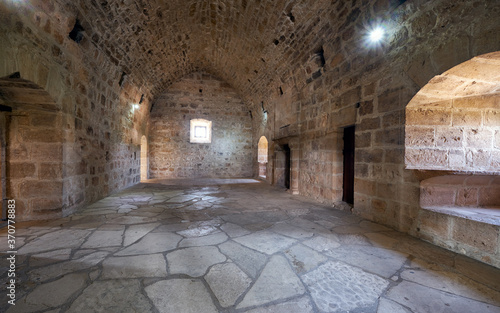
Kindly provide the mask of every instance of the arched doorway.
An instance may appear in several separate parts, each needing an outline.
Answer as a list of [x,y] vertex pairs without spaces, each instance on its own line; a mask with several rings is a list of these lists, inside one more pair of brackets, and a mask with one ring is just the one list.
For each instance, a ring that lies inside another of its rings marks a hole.
[[268,152],[268,141],[265,136],[262,136],[259,141],[258,144],[258,156],[259,172],[259,176],[263,178],[266,178],[267,174]]
[[148,179],[149,158],[148,157],[148,144],[147,139],[145,135],[143,135],[141,139],[141,150],[140,167],[140,171],[141,181],[144,181]]

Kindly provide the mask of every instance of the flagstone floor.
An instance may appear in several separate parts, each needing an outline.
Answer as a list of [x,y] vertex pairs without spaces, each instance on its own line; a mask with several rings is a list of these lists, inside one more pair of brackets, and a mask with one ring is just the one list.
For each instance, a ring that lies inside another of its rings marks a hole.
[[[429,244],[382,226],[287,193],[254,180],[205,179],[201,180],[158,180],[140,184],[104,199],[69,217],[49,221],[16,223],[16,306],[8,305],[7,290],[2,288],[0,312],[157,312],[188,313],[231,312],[268,313],[348,312],[467,312],[500,312],[500,270]],[[8,254],[2,253],[0,279],[8,287]],[[0,251],[7,251],[6,228],[0,230]]]

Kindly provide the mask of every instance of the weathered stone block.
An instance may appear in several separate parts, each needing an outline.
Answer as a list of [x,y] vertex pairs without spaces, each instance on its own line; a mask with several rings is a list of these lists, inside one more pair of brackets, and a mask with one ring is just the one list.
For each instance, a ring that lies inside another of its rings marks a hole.
[[406,146],[411,147],[435,147],[435,127],[406,127],[406,136],[405,140]]
[[461,128],[444,128],[440,127],[436,129],[436,147],[462,147],[463,143],[463,132]]
[[456,201],[456,189],[452,188],[443,187],[437,186],[429,186],[425,187],[421,187],[420,198],[420,205],[423,207],[448,206],[454,206]]
[[467,110],[463,109],[465,110],[454,110],[452,113],[452,125],[455,126],[463,126],[478,127],[482,125],[482,115],[481,111],[473,110]]
[[458,206],[462,206],[477,207],[478,205],[478,189],[476,188],[461,188],[459,189],[458,190],[458,194],[456,200],[456,205]]
[[44,198],[40,198],[38,199],[34,199],[29,201],[33,212],[50,211],[62,211],[62,198],[54,198],[48,199]]
[[355,140],[355,144],[356,148],[363,148],[370,147],[371,145],[371,139],[372,137],[370,132],[365,132],[367,133],[357,134],[356,135]]
[[39,165],[39,178],[43,180],[47,180],[60,179],[62,178],[62,164],[44,163],[43,163]]
[[376,191],[376,186],[375,182],[370,180],[359,179],[355,178],[354,188],[356,193],[361,193],[367,195],[375,195]]
[[479,148],[486,149],[492,147],[493,134],[492,134],[491,130],[482,128],[476,128],[468,130],[465,132],[466,142],[466,146],[468,147],[475,148]]
[[356,124],[356,129],[361,132],[363,131],[376,129],[380,128],[380,118],[378,117],[374,117],[376,118],[366,118],[362,119],[360,123],[357,126]]
[[479,194],[479,206],[484,206],[489,207],[487,206],[496,207],[500,207],[500,185],[491,185],[493,186],[482,188],[480,189]]
[[10,162],[12,163],[8,164],[7,171],[8,178],[12,179],[16,179],[34,177],[36,172],[36,168],[35,164],[31,163],[24,163]]
[[375,133],[374,147],[375,146],[389,146],[394,145],[399,146],[403,144],[404,142],[404,128],[394,128],[392,129],[380,130]]
[[406,123],[409,125],[451,125],[451,110],[445,109],[439,109],[407,109],[406,116]]
[[378,98],[378,104],[377,108],[379,113],[388,112],[396,110],[401,109],[403,108],[401,96],[401,93],[404,91],[401,89],[397,89],[395,90],[388,90],[381,94]]
[[431,149],[417,149],[407,148],[405,151],[405,163],[414,166],[423,166],[431,168],[444,168],[448,166],[448,155],[447,151],[443,150]]
[[25,181],[20,184],[20,196],[24,198],[35,198],[48,197],[62,195],[62,186],[63,186],[62,182],[52,181]]
[[449,233],[451,226],[450,217],[447,215],[434,212],[427,210],[421,210],[419,216],[419,226],[421,233],[427,233],[431,235],[438,236],[440,240],[445,240],[449,239]]
[[54,128],[60,126],[58,122],[59,120],[58,115],[54,113],[42,113],[38,112],[34,113],[34,112],[30,114],[31,124],[32,126],[37,127],[47,127]]
[[21,135],[24,141],[29,142],[40,142],[55,143],[62,142],[63,140],[60,130],[54,131],[48,131],[50,132],[35,130],[24,130]]
[[452,238],[457,241],[471,246],[481,251],[487,251],[485,252],[495,253],[498,246],[499,230],[498,226],[483,223],[463,218],[455,218],[452,233]]
[[500,111],[498,110],[488,110],[483,114],[485,114],[484,121],[484,126],[488,126],[499,127],[500,125]]

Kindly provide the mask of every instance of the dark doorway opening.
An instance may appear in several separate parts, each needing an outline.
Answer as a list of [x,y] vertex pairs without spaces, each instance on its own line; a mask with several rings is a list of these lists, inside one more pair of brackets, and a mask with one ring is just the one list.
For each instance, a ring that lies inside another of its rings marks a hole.
[[291,154],[290,148],[288,144],[286,144],[283,146],[283,150],[285,154],[285,159],[284,178],[284,184],[287,189],[290,189],[290,182]]
[[350,204],[354,204],[354,165],[355,143],[355,126],[352,126],[344,128],[344,134],[343,139],[344,139],[343,162],[344,163],[343,170],[343,201]]

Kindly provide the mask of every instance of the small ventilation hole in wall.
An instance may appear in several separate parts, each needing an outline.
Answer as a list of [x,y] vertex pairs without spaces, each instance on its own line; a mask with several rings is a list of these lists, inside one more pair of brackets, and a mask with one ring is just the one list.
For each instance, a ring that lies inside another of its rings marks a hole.
[[325,65],[326,61],[325,62],[324,51],[323,46],[321,46],[315,53],[319,59],[319,66],[322,67]]
[[83,33],[84,29],[80,23],[78,19],[77,19],[73,28],[69,34],[69,38],[76,42],[76,43],[80,43],[83,38]]

